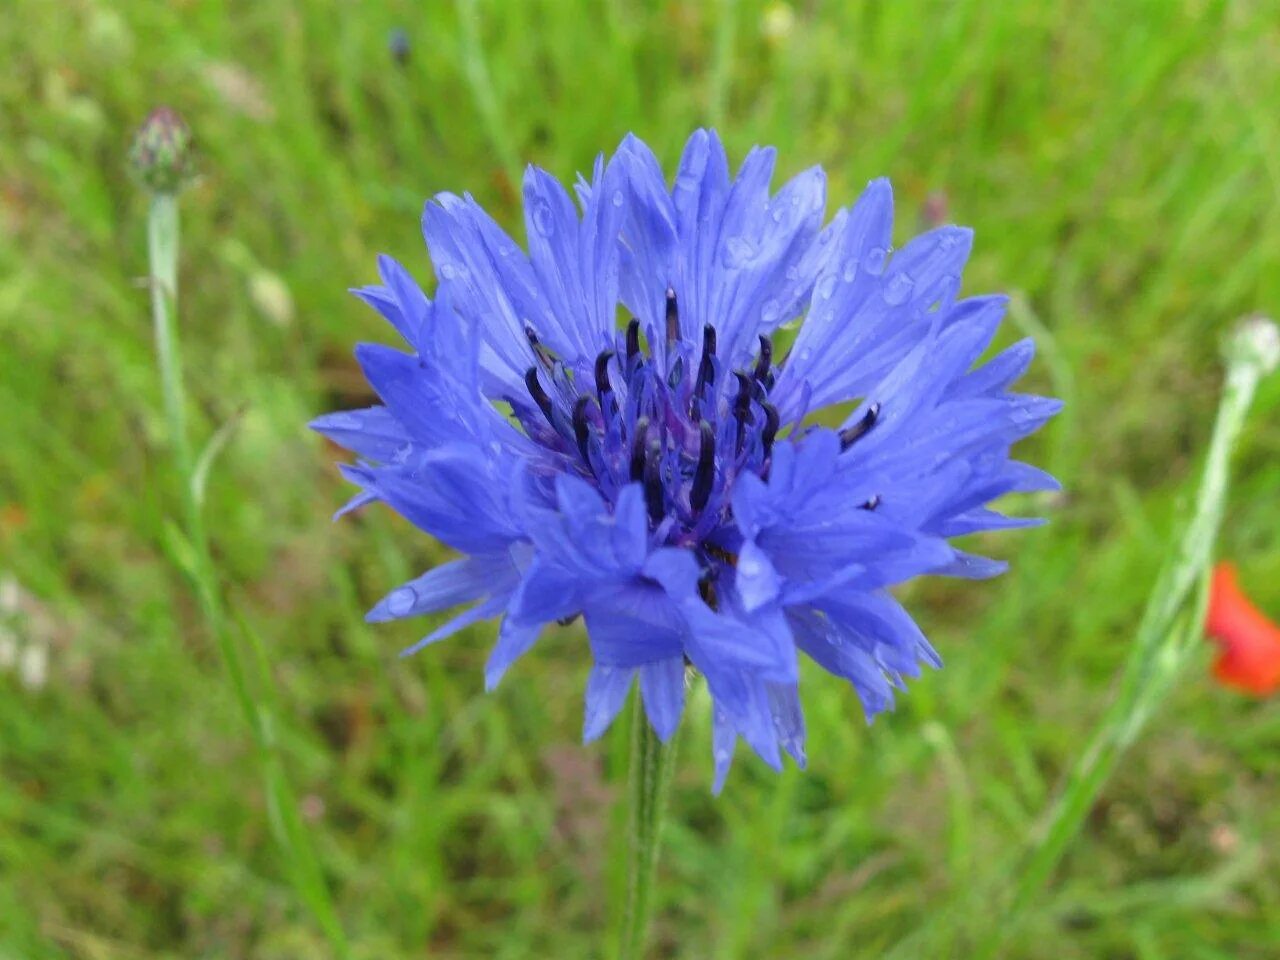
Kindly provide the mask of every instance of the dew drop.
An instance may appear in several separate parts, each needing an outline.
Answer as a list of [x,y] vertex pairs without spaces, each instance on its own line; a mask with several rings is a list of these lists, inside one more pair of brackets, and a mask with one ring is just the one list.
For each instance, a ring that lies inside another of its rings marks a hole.
[[397,617],[408,615],[413,609],[417,600],[416,593],[412,587],[404,586],[394,591],[387,599],[387,609],[390,614]]
[[830,274],[826,274],[819,282],[816,291],[819,298],[824,300],[832,298],[836,285],[836,277]]
[[872,247],[866,251],[863,257],[863,268],[871,275],[876,276],[880,275],[883,271],[888,252],[884,247]]
[[549,205],[544,201],[538,201],[534,208],[533,215],[535,228],[539,234],[548,238],[553,237],[555,230],[554,218]]
[[774,207],[771,212],[771,218],[776,223],[781,223],[783,218],[783,212],[780,208]]
[[622,192],[620,190],[613,192],[612,198],[612,202],[615,207],[621,207],[624,202],[624,197]]
[[676,193],[683,193],[696,194],[700,186],[700,181],[698,177],[690,172],[677,176],[674,189]]
[[899,305],[905,302],[910,295],[914,285],[912,278],[905,273],[897,273],[889,279],[883,290],[883,298],[889,305]]
[[762,321],[766,324],[772,324],[777,320],[781,311],[781,307],[778,300],[771,298],[764,301],[762,306],[761,317]]
[[453,280],[457,275],[457,269],[452,263],[447,262],[439,264],[439,273],[442,278],[446,280]]
[[726,243],[725,249],[722,255],[722,263],[728,269],[739,269],[751,261],[756,255],[756,249],[750,241],[743,237],[737,236],[729,239]]
[[797,266],[793,264],[794,265],[789,266],[785,273],[785,276],[788,281],[794,282],[800,280],[800,272]]
[[851,283],[855,280],[857,273],[857,264],[853,261],[849,261],[844,267],[842,273],[842,278],[845,283]]

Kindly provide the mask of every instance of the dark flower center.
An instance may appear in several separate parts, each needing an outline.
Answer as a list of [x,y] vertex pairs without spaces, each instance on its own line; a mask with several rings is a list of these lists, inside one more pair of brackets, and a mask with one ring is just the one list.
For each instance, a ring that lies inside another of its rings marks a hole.
[[[664,351],[649,350],[638,319],[632,319],[620,334],[617,349],[605,349],[590,364],[566,365],[529,329],[525,330],[537,362],[524,374],[529,401],[507,398],[525,433],[549,454],[543,476],[570,470],[590,480],[611,504],[626,483],[641,482],[650,528],[663,543],[694,549],[710,571],[734,564],[717,534],[731,516],[730,495],[735,478],[748,471],[767,479],[781,418],[768,396],[777,379],[772,340],[762,335],[752,362],[726,376],[714,326],[705,325],[698,344],[681,337],[677,296],[670,288],[666,295]],[[839,433],[843,450],[848,448],[874,427],[880,404],[871,404],[862,418]],[[863,505],[875,510],[878,497]]]

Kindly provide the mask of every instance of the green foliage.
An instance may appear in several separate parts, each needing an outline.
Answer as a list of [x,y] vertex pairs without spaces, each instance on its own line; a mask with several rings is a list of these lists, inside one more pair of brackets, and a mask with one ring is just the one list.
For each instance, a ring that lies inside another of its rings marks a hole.
[[[621,893],[626,730],[589,749],[578,746],[583,637],[573,627],[550,635],[494,696],[482,695],[481,668],[493,631],[482,626],[406,662],[395,655],[430,625],[364,626],[361,613],[384,591],[437,559],[422,537],[377,510],[332,527],[326,518],[345,496],[328,451],[301,426],[314,413],[365,400],[349,349],[390,333],[342,289],[374,278],[374,254],[389,251],[429,277],[416,221],[423,198],[438,190],[469,190],[518,232],[518,165],[532,159],[566,178],[633,129],[671,162],[692,125],[716,122],[736,159],[754,142],[777,143],[785,174],[821,161],[841,203],[877,174],[894,177],[902,239],[946,197],[949,217],[979,230],[966,291],[1013,290],[1014,320],[1042,343],[1029,387],[1069,398],[1069,410],[1024,452],[1063,477],[1066,495],[1013,506],[1052,514],[1051,526],[983,543],[1014,568],[993,584],[921,583],[909,598],[947,662],[869,730],[849,689],[823,676],[806,678],[811,769],[776,776],[742,757],[721,799],[712,800],[705,701],[688,716],[656,890],[655,956],[873,958],[996,874],[1025,843],[1108,703],[1210,434],[1221,381],[1217,344],[1237,315],[1280,304],[1279,26],[1265,4],[1183,0],[1055,4],[519,0],[122,3],[9,0],[0,22],[0,574],[17,582],[0,626],[48,652],[47,682],[0,671],[0,958],[327,957],[326,940],[295,895],[275,844],[256,751],[165,530],[181,509],[170,477],[144,285],[146,200],[127,172],[130,135],[159,100],[176,107],[195,131],[200,179],[182,195],[181,324],[193,449],[240,417],[203,490],[212,551],[254,661],[246,683],[271,702],[278,743],[356,957],[600,956]],[[1011,958],[1265,957],[1280,935],[1280,712],[1221,691],[1193,670],[1126,755],[1004,953]],[[1237,458],[1223,541],[1263,608],[1280,611],[1280,382],[1264,382]],[[401,63],[387,46],[395,26],[411,41]]]

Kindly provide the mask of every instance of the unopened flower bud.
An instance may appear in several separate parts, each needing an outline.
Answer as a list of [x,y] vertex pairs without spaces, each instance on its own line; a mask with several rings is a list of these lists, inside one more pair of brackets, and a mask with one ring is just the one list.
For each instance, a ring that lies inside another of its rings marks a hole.
[[1272,319],[1259,314],[1245,317],[1237,326],[1230,349],[1257,366],[1263,376],[1275,371],[1280,362],[1280,330]]
[[185,121],[171,108],[162,106],[153,110],[139,128],[129,154],[129,161],[134,174],[143,185],[155,193],[172,194],[179,192],[191,180],[193,173],[193,136]]

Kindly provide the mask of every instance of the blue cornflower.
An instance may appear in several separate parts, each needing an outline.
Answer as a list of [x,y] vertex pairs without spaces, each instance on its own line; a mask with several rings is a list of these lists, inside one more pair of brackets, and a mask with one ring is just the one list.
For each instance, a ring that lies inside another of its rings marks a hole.
[[[671,189],[653,153],[633,136],[575,186],[580,209],[557,179],[531,166],[523,183],[528,252],[512,241],[469,195],[440,194],[424,208],[423,229],[440,287],[433,302],[392,258],[379,259],[382,284],[354,291],[396,326],[411,352],[364,343],[356,356],[384,405],[321,417],[312,426],[363,459],[343,473],[362,490],[344,510],[379,500],[463,555],[390,592],[368,615],[376,622],[472,605],[405,652],[412,652],[487,617],[504,618],[485,672],[490,689],[549,623],[583,618],[591,653],[583,735],[590,741],[610,726],[637,677],[646,713],[659,738],[670,738],[682,715],[689,666],[705,676],[713,706],[716,790],[722,786],[738,736],[776,769],[784,750],[803,766],[805,730],[798,692],[798,653],[853,684],[869,717],[893,705],[893,689],[940,659],[888,588],[920,574],[992,577],[1005,565],[952,547],[948,537],[1038,522],[1008,518],[984,506],[1007,492],[1057,489],[1052,476],[1010,458],[1010,446],[1058,412],[1059,401],[1007,392],[1032,359],[1033,343],[1023,340],[976,368],[1006,309],[1001,295],[956,299],[972,231],[952,226],[931,230],[890,256],[892,198],[888,181],[877,180],[824,227],[825,177],[815,166],[770,195],[775,150],[753,149],[733,179],[717,135],[699,130],[688,140]],[[810,425],[809,413],[838,404],[855,405],[836,429]],[[776,356],[771,334],[794,321],[800,325],[786,360]]]

